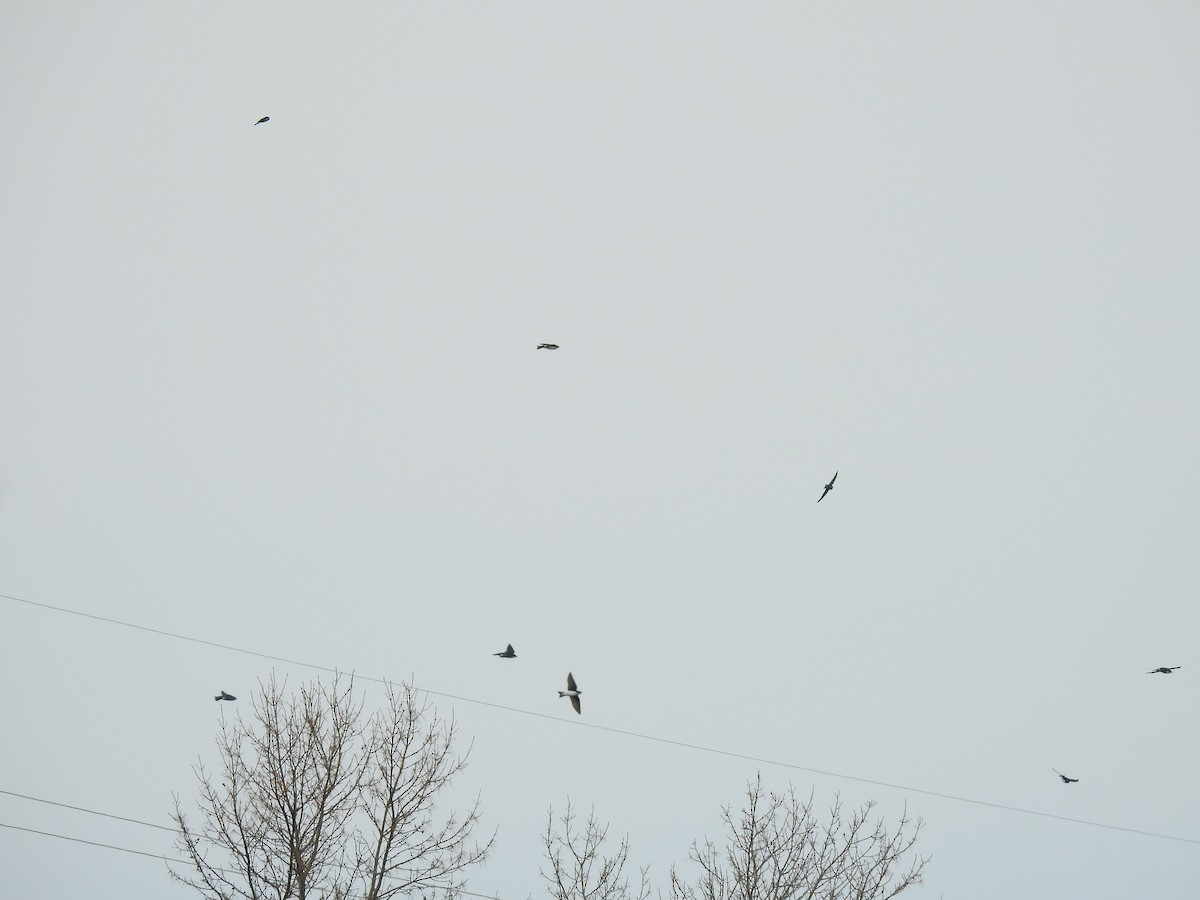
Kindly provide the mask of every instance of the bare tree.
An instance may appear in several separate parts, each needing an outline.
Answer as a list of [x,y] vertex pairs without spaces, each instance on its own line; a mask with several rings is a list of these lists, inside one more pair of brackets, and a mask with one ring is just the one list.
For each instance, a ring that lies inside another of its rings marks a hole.
[[188,874],[170,873],[210,900],[275,900],[316,898],[384,900],[420,889],[424,896],[455,897],[465,882],[463,872],[487,857],[495,836],[480,845],[470,839],[479,817],[478,797],[466,813],[438,812],[437,797],[465,767],[468,753],[455,754],[456,725],[444,719],[408,685],[388,692],[388,705],[367,717],[353,690],[353,681],[302,685],[298,696],[285,694],[286,685],[271,677],[254,697],[249,718],[222,721],[217,739],[220,774],[217,778],[200,763],[194,768],[199,784],[200,828],[192,828],[176,796],[177,845],[188,866]]
[[556,829],[554,811],[550,808],[543,843],[549,870],[540,873],[551,896],[557,900],[628,900],[636,895],[636,900],[645,900],[649,897],[648,868],[640,869],[640,884],[636,894],[631,894],[627,877],[624,873],[629,847],[627,835],[620,840],[615,853],[607,855],[601,851],[608,835],[608,825],[601,826],[591,811],[581,833],[576,827],[574,811],[568,799],[565,811],[559,819],[561,830]]
[[761,776],[747,786],[746,806],[735,814],[729,805],[722,810],[727,842],[723,849],[709,840],[693,844],[688,857],[701,868],[694,884],[685,883],[673,867],[671,875],[672,900],[888,900],[921,881],[928,858],[916,857],[906,862],[924,823],[918,818],[914,823],[904,811],[894,831],[889,831],[882,820],[870,821],[874,800],[847,812],[838,797],[823,821],[813,809],[812,795],[802,802],[791,785],[783,795],[763,791]]

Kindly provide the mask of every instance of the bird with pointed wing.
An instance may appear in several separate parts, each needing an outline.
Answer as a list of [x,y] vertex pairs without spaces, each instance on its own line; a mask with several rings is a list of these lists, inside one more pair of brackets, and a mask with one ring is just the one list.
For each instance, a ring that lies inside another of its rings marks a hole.
[[504,651],[495,653],[492,655],[507,659],[517,658],[512,644],[510,642]]
[[560,697],[569,697],[572,706],[577,714],[581,714],[581,705],[580,696],[581,692],[577,687],[575,680],[572,673],[568,673],[567,680],[567,690],[558,692]]
[[818,499],[818,503],[825,498],[823,497],[830,492],[833,488],[838,474],[835,470],[835,474],[829,483],[824,486],[824,490],[822,494]]

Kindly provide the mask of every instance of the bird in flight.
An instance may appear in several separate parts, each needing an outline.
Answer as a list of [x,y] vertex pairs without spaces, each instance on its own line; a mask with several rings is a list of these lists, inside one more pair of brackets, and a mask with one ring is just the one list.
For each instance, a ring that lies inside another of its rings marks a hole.
[[260,119],[253,124],[256,125],[262,124],[270,121],[270,116],[265,116]]
[[506,659],[517,658],[513,647],[511,643],[509,643],[504,651],[495,653],[493,655]]
[[1080,780],[1076,778],[1071,778],[1063,774],[1057,770],[1052,767],[1052,771],[1054,771],[1060,778],[1064,784],[1074,783]]
[[535,349],[542,349],[555,350],[559,349],[559,345],[552,343],[539,343]]
[[1154,674],[1159,673],[1166,674],[1170,674],[1176,669],[1181,668],[1181,666],[1176,666],[1172,667],[1160,667],[1150,671],[1145,674]]
[[227,701],[233,701],[237,699],[236,697],[222,690],[219,695],[215,696],[213,700],[220,701],[224,700]]
[[577,686],[572,674],[568,672],[567,681],[567,691],[558,691],[560,697],[569,697],[572,706],[577,714],[581,714],[581,704],[580,697],[581,691],[577,690]]
[[837,476],[837,471],[835,471],[835,474],[829,483],[824,486],[824,490],[821,496],[818,500],[819,503],[824,497],[827,494],[833,489]]

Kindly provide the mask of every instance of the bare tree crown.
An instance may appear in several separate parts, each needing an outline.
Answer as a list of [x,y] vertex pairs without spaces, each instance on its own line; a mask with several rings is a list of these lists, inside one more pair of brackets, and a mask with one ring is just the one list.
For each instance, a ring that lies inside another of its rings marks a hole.
[[872,821],[873,800],[847,811],[838,796],[825,818],[814,809],[812,795],[803,801],[791,786],[782,794],[764,791],[760,776],[747,786],[745,805],[735,813],[731,806],[722,809],[726,843],[722,847],[710,840],[693,843],[689,856],[700,872],[693,882],[685,881],[673,867],[671,875],[671,900],[889,900],[921,881],[928,858],[917,856],[906,862],[924,823],[918,818],[914,823],[904,811],[894,830],[889,830],[881,818]]
[[547,827],[543,839],[544,854],[549,870],[543,869],[541,875],[551,896],[556,900],[645,900],[649,897],[648,868],[640,869],[640,883],[636,894],[630,892],[628,877],[624,874],[629,848],[628,837],[621,838],[614,853],[608,855],[602,850],[608,836],[608,826],[601,826],[591,811],[581,832],[576,823],[574,811],[568,798],[565,810],[556,823],[553,809],[549,809]]
[[199,785],[199,827],[192,827],[177,796],[175,802],[177,844],[188,870],[171,874],[210,900],[306,900],[311,897],[383,900],[420,888],[431,896],[455,897],[463,885],[465,870],[487,858],[495,836],[478,845],[471,837],[479,818],[478,798],[465,813],[439,811],[436,800],[466,766],[467,755],[454,752],[456,729],[409,685],[389,689],[387,706],[367,716],[354,694],[353,679],[303,685],[295,696],[272,676],[252,700],[250,716],[222,722],[217,739],[219,777],[200,763],[194,769]]

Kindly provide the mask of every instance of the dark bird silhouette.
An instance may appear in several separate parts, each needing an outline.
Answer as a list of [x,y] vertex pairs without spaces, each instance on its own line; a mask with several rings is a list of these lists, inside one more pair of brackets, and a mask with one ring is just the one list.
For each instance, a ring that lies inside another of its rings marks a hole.
[[1176,669],[1181,668],[1181,666],[1176,666],[1172,667],[1160,667],[1150,671],[1145,674],[1154,674],[1159,673],[1166,674],[1170,674]]
[[552,343],[539,343],[535,349],[542,349],[555,350],[559,349],[559,345]]
[[824,497],[827,494],[833,489],[837,476],[837,471],[835,471],[835,474],[829,483],[824,486],[824,490],[821,496],[818,500],[819,503]]
[[253,124],[256,125],[262,124],[270,121],[270,116],[265,116],[260,119]]
[[213,698],[217,701],[233,701],[237,699],[236,697],[222,690],[219,695],[218,695]]
[[1074,783],[1080,780],[1076,778],[1071,778],[1063,774],[1057,770],[1052,767],[1052,771],[1054,771],[1060,778],[1064,784]]
[[581,714],[581,704],[580,697],[581,691],[577,690],[577,686],[572,674],[568,672],[567,683],[567,691],[558,691],[560,697],[569,697],[572,706],[577,714]]
[[517,658],[513,647],[510,642],[504,651],[495,653],[493,655],[506,659]]

